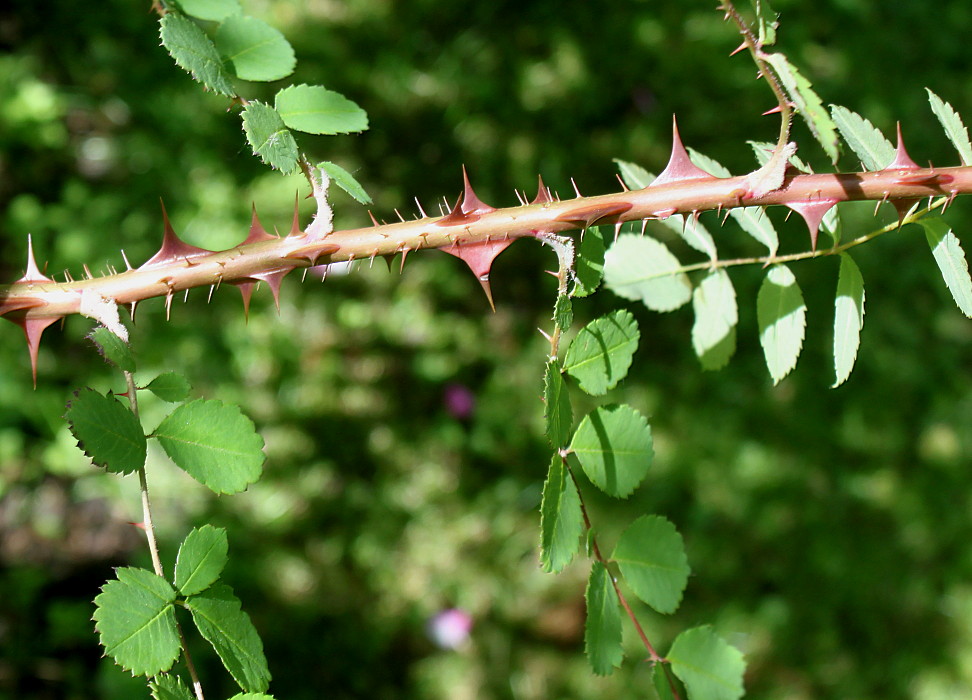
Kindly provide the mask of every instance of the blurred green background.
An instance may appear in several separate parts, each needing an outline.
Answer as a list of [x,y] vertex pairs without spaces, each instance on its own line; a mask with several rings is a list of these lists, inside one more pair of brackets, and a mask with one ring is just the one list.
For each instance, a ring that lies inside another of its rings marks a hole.
[[[593,678],[582,655],[584,561],[553,577],[538,567],[539,496],[549,457],[542,431],[541,381],[555,281],[542,271],[556,265],[550,251],[521,241],[494,265],[495,315],[461,262],[440,253],[412,255],[401,276],[379,264],[320,282],[285,280],[279,317],[266,290],[256,295],[247,324],[235,289],[200,290],[175,303],[168,323],[160,299],[140,305],[134,339],[144,381],[169,368],[188,374],[199,396],[239,402],[267,441],[266,476],[243,495],[216,498],[153,452],[148,467],[167,566],[186,531],[207,521],[230,529],[231,563],[226,574],[263,635],[278,698],[630,698],[652,693],[633,630],[624,629],[631,660],[610,678]],[[918,227],[908,227],[858,251],[869,302],[858,367],[847,384],[834,391],[830,347],[836,260],[794,265],[810,308],[806,345],[796,372],[774,388],[763,365],[754,318],[760,269],[733,271],[741,308],[737,357],[720,373],[702,372],[690,346],[691,311],[657,315],[631,304],[644,338],[629,381],[609,396],[651,415],[658,459],[643,487],[623,504],[584,490],[604,547],[642,511],[664,513],[684,534],[693,571],[682,608],[669,619],[638,609],[651,638],[663,651],[682,628],[708,623],[747,654],[749,698],[972,698],[972,374],[968,360],[972,328],[950,300]],[[245,9],[282,29],[298,51],[297,82],[319,83],[348,95],[368,111],[372,127],[365,135],[305,141],[310,151],[352,170],[375,198],[375,215],[387,220],[459,194],[464,163],[482,199],[496,206],[515,204],[514,187],[534,193],[537,175],[567,197],[572,176],[585,195],[613,191],[615,156],[659,172],[668,156],[671,113],[677,113],[685,142],[741,173],[755,167],[746,139],[774,140],[777,120],[758,116],[774,102],[746,56],[727,57],[739,39],[708,2],[449,2],[445,0],[249,0]],[[135,265],[151,256],[161,237],[160,196],[183,238],[212,250],[242,241],[254,201],[265,224],[285,228],[299,180],[271,173],[249,154],[237,116],[222,99],[205,93],[164,54],[148,3],[14,0],[0,8],[0,280],[22,275],[28,232],[48,273],[122,268],[121,248]],[[91,322],[73,317],[45,333],[35,391],[20,329],[5,323],[0,343],[0,698],[147,698],[144,686],[101,658],[90,620],[93,599],[115,565],[147,565],[135,481],[106,476],[84,462],[60,416],[72,388],[122,389],[84,337]],[[926,85],[972,118],[972,4],[775,0],[782,17],[781,47],[815,84],[825,102],[844,103],[890,134],[899,119],[915,161],[958,162],[925,102]],[[431,618],[454,607],[471,616],[472,635],[456,649],[439,648],[426,633]],[[211,651],[192,640],[209,698],[236,692]],[[892,220],[893,210],[846,207],[846,237]],[[722,257],[760,251],[731,223],[717,236]],[[806,247],[805,227],[774,210],[785,252]],[[605,293],[574,304],[577,327],[620,302]],[[365,225],[367,211],[342,194],[335,195],[338,227]],[[961,237],[972,222],[970,204],[959,199],[946,217]],[[794,131],[804,157],[826,168],[802,124]],[[145,398],[142,422],[153,429],[166,406]],[[275,86],[246,86],[244,95],[267,98]],[[693,254],[657,228],[684,260]],[[452,402],[457,396],[474,404],[468,415]]]

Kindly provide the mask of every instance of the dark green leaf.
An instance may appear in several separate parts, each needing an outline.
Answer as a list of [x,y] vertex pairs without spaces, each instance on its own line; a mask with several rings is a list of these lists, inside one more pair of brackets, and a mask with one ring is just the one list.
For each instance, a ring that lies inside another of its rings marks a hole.
[[736,297],[732,283],[725,269],[718,269],[710,272],[693,291],[693,308],[695,315],[695,320],[692,330],[692,341],[693,347],[703,367],[708,370],[719,369],[727,364],[735,349],[735,327],[738,321]]
[[176,13],[167,13],[160,21],[162,43],[178,65],[189,72],[193,78],[215,92],[228,96],[235,96],[235,91],[223,67],[222,60],[214,44],[200,27],[191,20]]
[[105,467],[108,471],[125,474],[133,472],[144,466],[146,455],[146,438],[134,414],[111,395],[106,397],[88,387],[74,392],[75,398],[68,403],[65,417],[79,446],[95,465]]
[[180,546],[175,567],[175,585],[182,595],[191,595],[201,592],[213,584],[219,577],[228,559],[228,543],[225,529],[206,525],[192,530]]
[[602,490],[612,496],[622,498],[627,497],[645,477],[653,459],[652,433],[646,419],[634,409],[626,405],[608,405],[596,409],[584,418],[574,435],[570,447],[589,479]]
[[226,18],[220,25],[215,36],[215,46],[223,58],[231,64],[238,78],[251,81],[273,81],[281,79],[291,74],[295,68],[296,62],[293,48],[281,32],[257,18],[235,15]]
[[594,292],[601,282],[603,275],[605,249],[604,240],[604,227],[591,227],[584,232],[578,246],[575,267],[576,278],[574,287],[570,294],[574,297],[585,297]]
[[177,633],[173,604],[177,594],[168,582],[151,572],[143,569],[125,567],[116,570],[117,579],[106,583],[94,601],[96,608],[94,615],[97,631],[106,654],[112,657],[118,665],[136,675],[154,675],[170,668],[180,653],[180,641]]
[[605,256],[604,277],[605,285],[616,294],[626,299],[642,301],[647,307],[655,311],[666,312],[679,308],[691,298],[692,287],[686,274],[680,271],[682,265],[664,244],[648,236],[629,234],[620,236],[608,250]]
[[640,338],[640,333],[633,315],[628,310],[617,310],[587,324],[571,342],[565,357],[565,370],[578,381],[581,389],[592,395],[601,395],[615,386],[627,373]]
[[178,0],[176,4],[184,13],[205,20],[220,22],[231,15],[242,13],[242,8],[237,0]]
[[684,683],[692,700],[737,700],[744,694],[743,679],[745,662],[741,653],[727,643],[708,626],[704,626],[687,630],[678,635],[667,656],[675,675]]
[[[657,695],[658,700],[676,700],[676,695],[673,694],[669,677],[670,671],[667,664],[655,664],[652,668],[652,684]],[[677,681],[672,675],[672,680],[677,683]],[[685,697],[681,695],[677,697]]]
[[248,142],[257,156],[265,163],[287,175],[296,171],[299,154],[296,142],[292,134],[286,127],[280,116],[274,108],[254,100],[248,104],[242,114],[244,129]]
[[585,652],[595,674],[600,675],[610,675],[615,668],[620,666],[623,658],[621,619],[619,601],[611,581],[610,574],[601,562],[594,561],[586,591],[587,613],[585,629]]
[[806,308],[801,291],[791,271],[785,265],[774,265],[768,272],[760,288],[757,299],[757,313],[761,343],[768,368],[775,385],[795,367],[802,348],[806,323]]
[[280,89],[275,98],[275,107],[286,125],[294,130],[316,134],[342,134],[365,131],[368,127],[367,114],[356,104],[342,95],[320,86],[298,85]]
[[647,515],[639,518],[623,532],[610,559],[617,562],[626,582],[639,598],[659,612],[667,614],[674,612],[680,603],[690,571],[681,536],[671,522],[659,515]]
[[216,584],[200,594],[189,597],[185,602],[201,635],[213,646],[226,668],[243,690],[250,692],[261,692],[267,689],[271,678],[264,655],[262,642],[248,615],[241,610],[241,604],[230,587],[224,584]]
[[541,509],[541,563],[545,571],[557,573],[567,566],[579,549],[580,537],[583,531],[583,519],[580,500],[575,484],[562,458],[554,453],[543,489]]
[[972,317],[972,281],[964,251],[957,237],[940,217],[926,217],[917,221],[924,227],[927,241],[946,284],[960,310],[968,317]]
[[234,405],[224,405],[221,401],[197,399],[177,407],[169,416],[165,418],[151,436],[158,439],[164,450],[175,463],[196,479],[217,493],[234,493],[242,490],[259,478],[264,460],[263,440],[255,430],[253,423]]
[[150,391],[164,401],[172,403],[180,402],[184,400],[188,397],[191,387],[187,379],[182,375],[172,371],[162,373],[143,388]]
[[179,676],[165,673],[153,677],[149,682],[149,686],[153,700],[194,700],[194,696],[188,687]]
[[336,184],[353,198],[361,204],[368,205],[373,203],[371,198],[357,180],[346,170],[340,166],[334,163],[325,161],[318,164],[318,167],[324,170],[332,182]]
[[95,344],[101,354],[107,360],[126,372],[135,372],[136,368],[135,360],[129,345],[116,334],[104,327],[96,327],[88,336]]
[[546,366],[544,385],[545,417],[546,434],[553,447],[559,449],[568,443],[573,421],[572,410],[566,385],[561,374],[557,360],[552,358]]
[[863,278],[856,264],[848,253],[841,253],[839,275],[835,303],[834,340],[834,355],[836,378],[833,387],[839,386],[847,379],[856,361],[860,340],[860,333],[863,325],[865,294]]

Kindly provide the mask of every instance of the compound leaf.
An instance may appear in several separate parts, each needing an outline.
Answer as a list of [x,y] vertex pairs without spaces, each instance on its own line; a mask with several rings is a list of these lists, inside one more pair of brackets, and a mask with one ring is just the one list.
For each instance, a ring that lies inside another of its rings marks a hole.
[[157,438],[170,459],[194,478],[217,493],[233,493],[241,491],[260,477],[264,460],[263,443],[251,420],[242,414],[237,406],[224,404],[217,400],[198,399],[179,406],[163,420],[151,436]]
[[679,271],[682,265],[664,244],[650,237],[631,234],[627,234],[619,237],[605,254],[604,279],[606,286],[619,296],[632,300],[640,300],[650,309],[662,312],[672,311],[685,304],[691,297],[692,287],[687,275]]
[[573,422],[572,410],[566,386],[556,359],[551,359],[546,366],[544,386],[545,418],[546,434],[552,446],[558,449],[564,446],[568,442]]
[[105,396],[89,388],[74,391],[74,398],[68,403],[65,418],[80,447],[95,465],[105,467],[109,472],[127,474],[133,472],[144,466],[146,455],[146,438],[136,416],[111,395]]
[[960,310],[968,317],[972,317],[972,281],[964,251],[957,237],[940,217],[927,217],[918,221],[924,228],[927,240],[946,284]]
[[895,146],[867,119],[844,107],[837,105],[831,105],[831,112],[834,121],[845,141],[851,149],[860,159],[865,169],[871,171],[882,169],[886,167],[894,160],[896,152]]
[[577,380],[581,389],[591,395],[601,395],[615,386],[627,373],[640,338],[640,333],[633,315],[628,310],[617,310],[587,324],[572,341],[565,356],[565,371]]
[[554,453],[543,489],[541,508],[541,564],[546,572],[558,573],[568,565],[578,550],[583,527],[583,519],[579,495],[575,484],[563,460],[560,455]]
[[182,375],[176,372],[169,371],[161,374],[154,379],[147,385],[143,388],[150,391],[164,401],[171,403],[181,402],[187,398],[191,388],[188,380]]
[[163,673],[156,676],[149,681],[149,686],[153,700],[194,700],[194,696],[179,676],[174,675],[167,673]]
[[735,291],[728,273],[724,268],[710,271],[693,292],[693,307],[695,318],[692,330],[692,341],[693,347],[704,369],[709,370],[719,369],[727,364],[735,350],[736,341],[735,328],[738,321],[738,312]]
[[637,519],[623,532],[611,557],[617,563],[626,582],[641,600],[659,612],[667,614],[674,612],[678,606],[687,583],[690,570],[682,538],[672,523],[660,515],[646,515]]
[[271,107],[258,101],[251,101],[242,113],[243,126],[248,141],[255,155],[259,156],[264,163],[286,174],[296,172],[299,153],[296,142],[292,134],[286,127],[279,113]]
[[858,267],[848,253],[840,253],[840,265],[835,304],[834,339],[834,355],[836,379],[832,387],[837,387],[848,378],[856,361],[860,340],[860,333],[863,326],[865,297],[864,282]]
[[972,165],[972,143],[970,143],[968,132],[960,116],[949,103],[942,100],[937,94],[926,88],[932,110],[943,127],[949,139],[958,152],[963,165]]
[[178,66],[191,73],[193,78],[215,92],[228,96],[235,96],[235,91],[223,67],[222,60],[214,44],[200,27],[187,17],[174,13],[167,13],[160,21],[160,35],[163,44]]
[[621,617],[619,600],[612,584],[609,572],[601,562],[594,561],[586,590],[587,615],[585,627],[585,652],[595,674],[600,675],[610,675],[623,659]]
[[340,166],[332,162],[325,161],[318,164],[318,167],[323,170],[329,176],[330,180],[361,204],[370,205],[373,201],[360,183],[346,170]]
[[275,98],[275,107],[286,125],[294,130],[315,134],[342,134],[365,131],[368,127],[368,119],[366,113],[355,103],[338,93],[319,86],[302,84],[285,88],[279,91]]
[[262,642],[248,615],[242,611],[240,602],[230,587],[224,584],[217,584],[198,594],[190,597],[185,602],[201,635],[213,646],[226,668],[243,690],[250,692],[261,692],[267,689],[271,678],[264,655]]
[[597,408],[583,419],[572,439],[570,449],[591,481],[604,492],[614,497],[626,498],[644,478],[653,461],[653,444],[651,430],[646,419],[639,412],[627,405],[608,405]]
[[97,630],[106,653],[114,659],[118,665],[136,675],[153,675],[171,668],[181,650],[177,631],[173,604],[177,593],[166,580],[149,571],[137,568],[124,567],[116,570],[117,579],[106,583],[94,601],[96,608],[94,615]]
[[760,333],[760,339],[769,372],[776,384],[793,369],[801,352],[806,323],[806,308],[801,291],[792,272],[784,265],[776,265],[770,268],[759,290],[757,300],[757,316]]
[[220,25],[215,35],[215,46],[223,58],[231,64],[237,77],[249,81],[273,81],[281,79],[291,74],[295,68],[296,60],[293,48],[281,32],[257,18],[239,15],[235,15],[226,18]]
[[765,54],[765,58],[773,67],[780,79],[785,90],[796,106],[797,111],[807,123],[812,133],[835,165],[839,157],[839,142],[835,125],[809,81],[788,60],[784,54],[776,53],[774,54]]
[[182,595],[191,595],[201,592],[213,584],[219,577],[228,559],[228,542],[225,529],[208,525],[198,528],[194,528],[187,536],[179,548],[175,569],[175,585]]
[[684,631],[677,636],[667,656],[674,673],[685,685],[692,700],[737,700],[744,694],[743,679],[745,664],[742,653],[730,645],[715,633],[709,625]]

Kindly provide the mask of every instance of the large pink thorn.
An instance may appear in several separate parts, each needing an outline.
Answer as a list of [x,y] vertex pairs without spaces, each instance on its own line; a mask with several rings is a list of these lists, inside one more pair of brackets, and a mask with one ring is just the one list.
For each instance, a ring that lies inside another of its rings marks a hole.
[[497,240],[489,240],[465,244],[458,242],[439,248],[442,250],[463,260],[477,278],[481,285],[494,312],[495,307],[489,282],[489,275],[492,263],[498,255],[512,243],[513,239],[509,238],[505,238]]
[[[884,170],[907,171],[919,169],[919,167],[908,154],[904,144],[900,122],[897,122],[897,139],[896,154],[894,159]],[[897,212],[899,228],[905,217],[912,208],[916,202],[920,201],[920,198],[908,198],[889,200]]]
[[538,175],[538,191],[536,197],[532,200],[531,204],[549,203],[553,202],[549,189],[543,183],[542,176]]
[[464,190],[461,209],[464,214],[481,214],[495,211],[495,208],[488,205],[481,201],[475,193],[471,184],[464,164],[462,168],[464,184]]
[[155,255],[138,268],[139,270],[167,265],[178,260],[190,260],[194,257],[211,253],[211,251],[187,244],[177,237],[171,225],[164,204],[160,201],[164,222],[164,234],[162,246]]
[[252,207],[251,224],[247,238],[240,245],[244,245],[256,242],[276,239],[276,237],[268,233],[261,224],[256,211],[255,204]]
[[786,203],[788,207],[799,214],[803,218],[807,225],[809,230],[812,250],[816,251],[820,223],[828,211],[837,204],[838,200],[830,198],[807,201]]
[[62,317],[44,318],[25,318],[16,320],[12,319],[14,323],[21,326],[23,330],[27,341],[32,370],[33,385],[36,389],[38,351],[40,340],[44,330]]
[[667,166],[648,187],[684,181],[702,179],[711,179],[715,177],[693,164],[681,140],[677,125],[677,122],[673,114],[673,139],[671,155]]

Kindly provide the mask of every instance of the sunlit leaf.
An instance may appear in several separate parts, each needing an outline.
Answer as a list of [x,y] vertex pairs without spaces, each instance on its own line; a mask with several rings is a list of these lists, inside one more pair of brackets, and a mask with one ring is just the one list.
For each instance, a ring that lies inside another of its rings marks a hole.
[[150,391],[164,401],[172,403],[184,401],[188,396],[191,388],[188,380],[182,375],[176,372],[169,371],[161,374],[151,381],[143,388]]
[[834,342],[834,355],[836,378],[834,387],[839,386],[848,378],[855,363],[860,342],[860,333],[863,326],[865,295],[863,278],[856,264],[848,253],[841,253],[840,258],[840,266],[835,303]]
[[574,287],[571,292],[572,297],[585,297],[593,293],[600,284],[603,277],[604,259],[605,254],[604,233],[609,227],[590,227],[585,232],[577,248],[577,253],[575,261],[575,272],[576,278]]
[[776,53],[774,54],[764,54],[764,58],[772,65],[791,100],[796,106],[796,111],[803,117],[813,134],[833,163],[836,163],[839,157],[839,142],[835,125],[809,82],[788,60],[784,54]]
[[615,158],[614,161],[618,166],[624,184],[631,190],[638,190],[647,187],[657,177],[641,166],[631,162]]
[[745,663],[742,653],[727,643],[707,625],[683,631],[676,638],[667,656],[674,674],[685,684],[691,700],[737,700],[744,695],[743,679]]
[[831,114],[836,125],[845,141],[851,149],[860,159],[865,169],[871,171],[883,169],[889,165],[895,158],[896,148],[869,120],[846,108],[838,105],[831,105]]
[[568,348],[564,362],[564,370],[578,381],[581,389],[590,395],[601,395],[615,386],[627,373],[640,338],[640,333],[633,315],[628,310],[617,310],[587,324],[574,339]]
[[627,497],[641,483],[652,463],[654,454],[651,429],[646,419],[639,412],[627,405],[607,405],[595,409],[583,419],[572,439],[570,449],[593,484],[609,495],[621,498]]
[[214,44],[200,27],[191,20],[177,13],[167,13],[160,21],[160,35],[163,44],[177,64],[191,74],[193,78],[215,92],[228,96],[235,96],[235,91],[223,67],[222,60]]
[[272,81],[279,80],[291,74],[295,68],[296,60],[293,48],[281,32],[255,17],[236,15],[228,17],[220,24],[215,36],[215,46],[222,57],[233,66],[233,70],[238,78],[250,81]]
[[137,419],[132,412],[111,395],[104,396],[88,387],[75,392],[74,397],[68,404],[64,418],[68,421],[71,432],[78,441],[78,445],[95,465],[104,467],[110,472],[126,474],[143,467],[146,459],[146,441],[144,433]]
[[760,333],[760,341],[763,348],[767,366],[775,384],[788,374],[795,365],[802,348],[806,323],[806,308],[801,291],[791,271],[785,265],[776,265],[770,268],[760,288],[757,299],[757,315]]
[[545,416],[546,434],[552,446],[558,449],[566,445],[569,439],[573,421],[572,410],[566,386],[556,359],[551,359],[546,366],[544,385]]
[[201,19],[220,22],[231,15],[242,13],[242,9],[238,0],[177,0],[176,5],[187,14]]
[[728,273],[725,269],[711,270],[693,291],[693,307],[695,318],[692,330],[692,341],[693,347],[703,367],[708,370],[719,369],[727,364],[735,349],[735,327],[738,322],[738,315],[735,291]]
[[621,619],[619,601],[610,579],[610,574],[601,562],[594,561],[586,592],[587,614],[585,628],[585,652],[595,675],[610,675],[616,667],[620,667],[623,657]]
[[680,271],[682,265],[664,244],[648,236],[626,234],[620,236],[605,254],[604,280],[606,286],[619,296],[628,299],[641,301],[650,309],[663,312],[671,311],[685,304],[691,297],[692,287],[687,275]]
[[181,545],[177,556],[175,570],[175,585],[181,594],[188,595],[199,593],[213,584],[219,577],[228,559],[228,543],[225,529],[207,525],[191,530]]
[[334,163],[325,161],[318,164],[318,167],[324,170],[327,174],[331,181],[347,193],[358,202],[367,205],[374,203],[371,198],[360,183],[346,170],[340,166]]
[[279,114],[271,106],[253,100],[247,105],[242,114],[244,129],[247,139],[255,155],[259,156],[264,163],[286,174],[296,172],[299,153],[296,142],[292,134],[286,127]]
[[313,134],[341,134],[364,131],[369,127],[366,113],[356,104],[342,95],[322,87],[302,84],[285,88],[276,93],[275,106],[285,124],[292,129]]
[[949,103],[944,101],[927,87],[928,94],[931,107],[936,116],[943,127],[950,141],[959,153],[962,165],[972,165],[972,143],[970,143],[968,132],[960,116]]
[[958,238],[940,217],[925,217],[918,221],[924,228],[927,240],[946,285],[960,310],[968,317],[972,317],[972,281],[970,277],[967,259]]
[[690,570],[682,538],[672,523],[660,515],[646,515],[639,518],[626,528],[619,539],[611,558],[616,561],[627,584],[641,600],[659,612],[669,614],[677,609],[688,580]]
[[580,500],[575,484],[559,454],[554,454],[552,458],[544,486],[541,506],[541,564],[545,571],[557,573],[567,566],[579,549],[581,535],[583,531],[583,519]]

